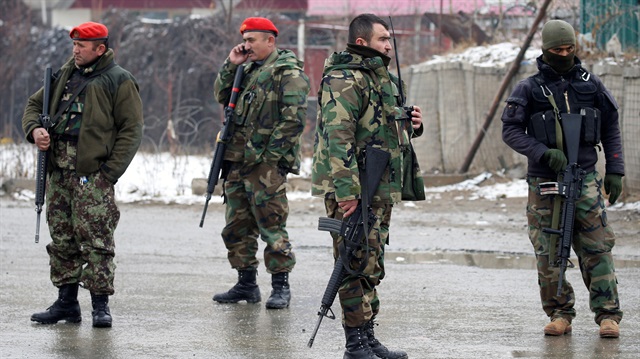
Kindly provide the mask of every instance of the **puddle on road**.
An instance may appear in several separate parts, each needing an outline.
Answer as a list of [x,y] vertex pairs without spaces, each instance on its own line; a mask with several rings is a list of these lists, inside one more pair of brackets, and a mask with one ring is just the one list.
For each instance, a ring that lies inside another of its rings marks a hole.
[[[533,254],[513,253],[481,252],[449,251],[434,251],[430,252],[385,252],[385,260],[388,264],[392,261],[397,263],[420,264],[436,263],[469,266],[491,269],[536,269],[536,260]],[[625,268],[640,268],[640,258],[636,259],[624,259],[616,258],[614,254],[614,260],[616,269]],[[578,263],[577,258],[572,258],[572,263]]]

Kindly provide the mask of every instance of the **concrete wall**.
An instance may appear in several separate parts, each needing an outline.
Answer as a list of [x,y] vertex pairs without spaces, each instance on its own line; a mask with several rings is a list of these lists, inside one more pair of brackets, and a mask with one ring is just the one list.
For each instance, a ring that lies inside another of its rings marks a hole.
[[[412,65],[406,76],[409,83],[408,103],[421,106],[425,119],[425,134],[413,141],[422,168],[425,173],[455,173],[459,171],[485,119],[509,66],[483,67],[461,62]],[[626,194],[640,194],[640,67],[623,67],[616,64],[606,64],[585,65],[586,68],[601,78],[618,102],[624,149],[626,171],[624,183]],[[518,74],[511,82],[504,95],[468,172],[494,171],[507,168],[520,177],[526,175],[526,158],[518,154],[503,143],[501,136],[501,117],[505,101],[518,81],[535,73],[537,69],[534,63],[523,63]],[[599,170],[604,174],[604,158],[599,163]]]

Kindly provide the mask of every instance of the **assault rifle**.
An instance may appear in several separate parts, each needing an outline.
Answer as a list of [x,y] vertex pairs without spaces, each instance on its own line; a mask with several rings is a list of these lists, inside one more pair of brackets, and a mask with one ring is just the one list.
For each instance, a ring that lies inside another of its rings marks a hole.
[[356,255],[363,247],[368,253],[368,237],[378,218],[374,214],[369,204],[373,199],[379,184],[388,164],[390,156],[388,152],[368,146],[365,150],[362,170],[360,174],[363,195],[355,211],[349,217],[342,221],[336,219],[323,217],[319,219],[318,229],[335,233],[343,239],[338,248],[339,255],[335,262],[332,274],[323,295],[318,313],[319,318],[307,346],[312,347],[317,332],[324,317],[332,319],[336,318],[331,308],[343,280],[348,273],[354,275],[361,273],[368,262],[368,258],[366,254],[360,261],[358,269],[351,269],[351,262],[357,259]]
[[237,67],[233,83],[229,102],[224,111],[224,120],[222,129],[217,135],[215,152],[208,177],[206,200],[199,226],[202,228],[208,207],[209,202],[216,186],[221,176],[222,167],[227,144],[232,134],[230,128],[233,121],[234,111],[240,91],[240,87],[244,76],[244,63]]
[[[36,181],[36,191],[35,200],[37,219],[35,238],[35,243],[39,243],[40,221],[41,214],[45,199],[46,180],[47,174],[48,150],[44,151],[38,149]],[[45,70],[43,93],[43,107],[42,112],[39,116],[39,121],[42,127],[48,132],[53,124],[52,124],[49,112],[50,96],[50,91],[52,75],[52,68],[48,66]]]
[[542,228],[543,232],[560,237],[560,241],[554,244],[551,240],[550,251],[555,247],[555,253],[550,253],[550,265],[559,266],[560,270],[556,297],[561,295],[563,281],[567,267],[573,268],[574,264],[570,260],[571,245],[573,237],[576,207],[576,202],[580,199],[582,186],[586,173],[577,163],[581,128],[581,115],[573,114],[563,114],[561,122],[567,151],[568,163],[564,171],[559,174],[557,182],[548,182],[540,183],[538,191],[542,195],[557,195],[556,200],[563,200],[559,228]]

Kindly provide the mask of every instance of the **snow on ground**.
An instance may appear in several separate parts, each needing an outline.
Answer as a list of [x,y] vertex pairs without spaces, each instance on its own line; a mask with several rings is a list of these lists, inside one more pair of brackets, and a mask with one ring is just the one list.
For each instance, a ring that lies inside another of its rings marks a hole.
[[[505,66],[514,61],[520,50],[520,45],[506,42],[492,45],[471,47],[460,53],[454,53],[441,56],[436,55],[431,59],[425,62],[415,65],[416,69],[425,66],[429,66],[440,63],[444,63],[461,62],[473,64],[474,66],[485,67]],[[529,47],[526,52],[522,61],[535,63],[535,59],[542,54],[540,48]]]
[[[204,204],[204,196],[191,194],[191,183],[194,178],[207,178],[212,158],[207,156],[172,156],[168,153],[151,154],[139,152],[134,158],[130,166],[115,186],[117,200],[124,203],[145,202],[187,204]],[[427,200],[437,200],[444,192],[459,192],[465,194],[459,196],[458,200],[476,200],[483,199],[494,200],[498,198],[521,198],[527,196],[527,185],[523,179],[490,185],[482,184],[492,177],[493,173],[485,172],[473,178],[451,185],[425,188]],[[0,183],[13,178],[35,179],[37,152],[33,145],[2,145],[0,153]],[[16,200],[33,201],[36,195],[27,189],[11,194]],[[612,210],[640,210],[640,202],[634,203],[619,203],[608,208]],[[304,200],[311,199],[310,192],[292,191],[288,193],[289,200]],[[303,161],[300,175],[295,177],[309,178],[311,170],[311,159],[306,157]],[[221,203],[223,199],[219,196],[212,196],[211,203]],[[404,204],[411,207],[411,201]]]

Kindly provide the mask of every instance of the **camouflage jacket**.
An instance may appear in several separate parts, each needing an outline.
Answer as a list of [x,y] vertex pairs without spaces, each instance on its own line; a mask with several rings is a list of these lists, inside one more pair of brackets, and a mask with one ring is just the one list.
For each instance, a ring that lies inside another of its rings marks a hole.
[[318,111],[312,168],[312,195],[327,198],[335,198],[338,202],[360,198],[361,190],[358,163],[363,149],[368,145],[382,149],[391,154],[390,162],[383,176],[373,200],[382,203],[395,203],[401,201],[402,164],[403,152],[399,144],[399,132],[396,119],[403,117],[403,110],[400,105],[397,78],[390,74],[379,56],[367,58],[346,51],[339,53],[335,53],[326,60],[321,86],[318,95]]
[[[135,155],[142,140],[143,116],[142,102],[139,93],[139,88],[135,78],[126,70],[116,65],[93,79],[86,85],[83,115],[77,145],[76,171],[80,177],[101,170],[110,181],[114,183],[122,176]],[[38,115],[42,112],[44,90],[42,88],[29,98],[22,120],[22,125],[27,140],[33,143],[32,130],[41,126]],[[70,58],[61,68],[58,77],[51,83],[51,98],[49,111],[52,117],[56,113],[67,82],[75,68],[74,58]],[[114,62],[114,51],[110,48],[97,62],[96,70],[101,70]],[[50,155],[49,172],[54,168]]]
[[[242,163],[247,167],[263,162],[298,175],[300,166],[300,138],[306,122],[307,100],[309,89],[309,79],[303,71],[303,62],[296,58],[295,54],[288,50],[276,50],[260,65],[250,61],[245,67],[245,76],[235,109],[234,123],[231,129],[233,134],[225,153],[225,160]],[[230,97],[232,84],[237,66],[226,59],[214,83],[214,91],[217,101],[226,105]]]

